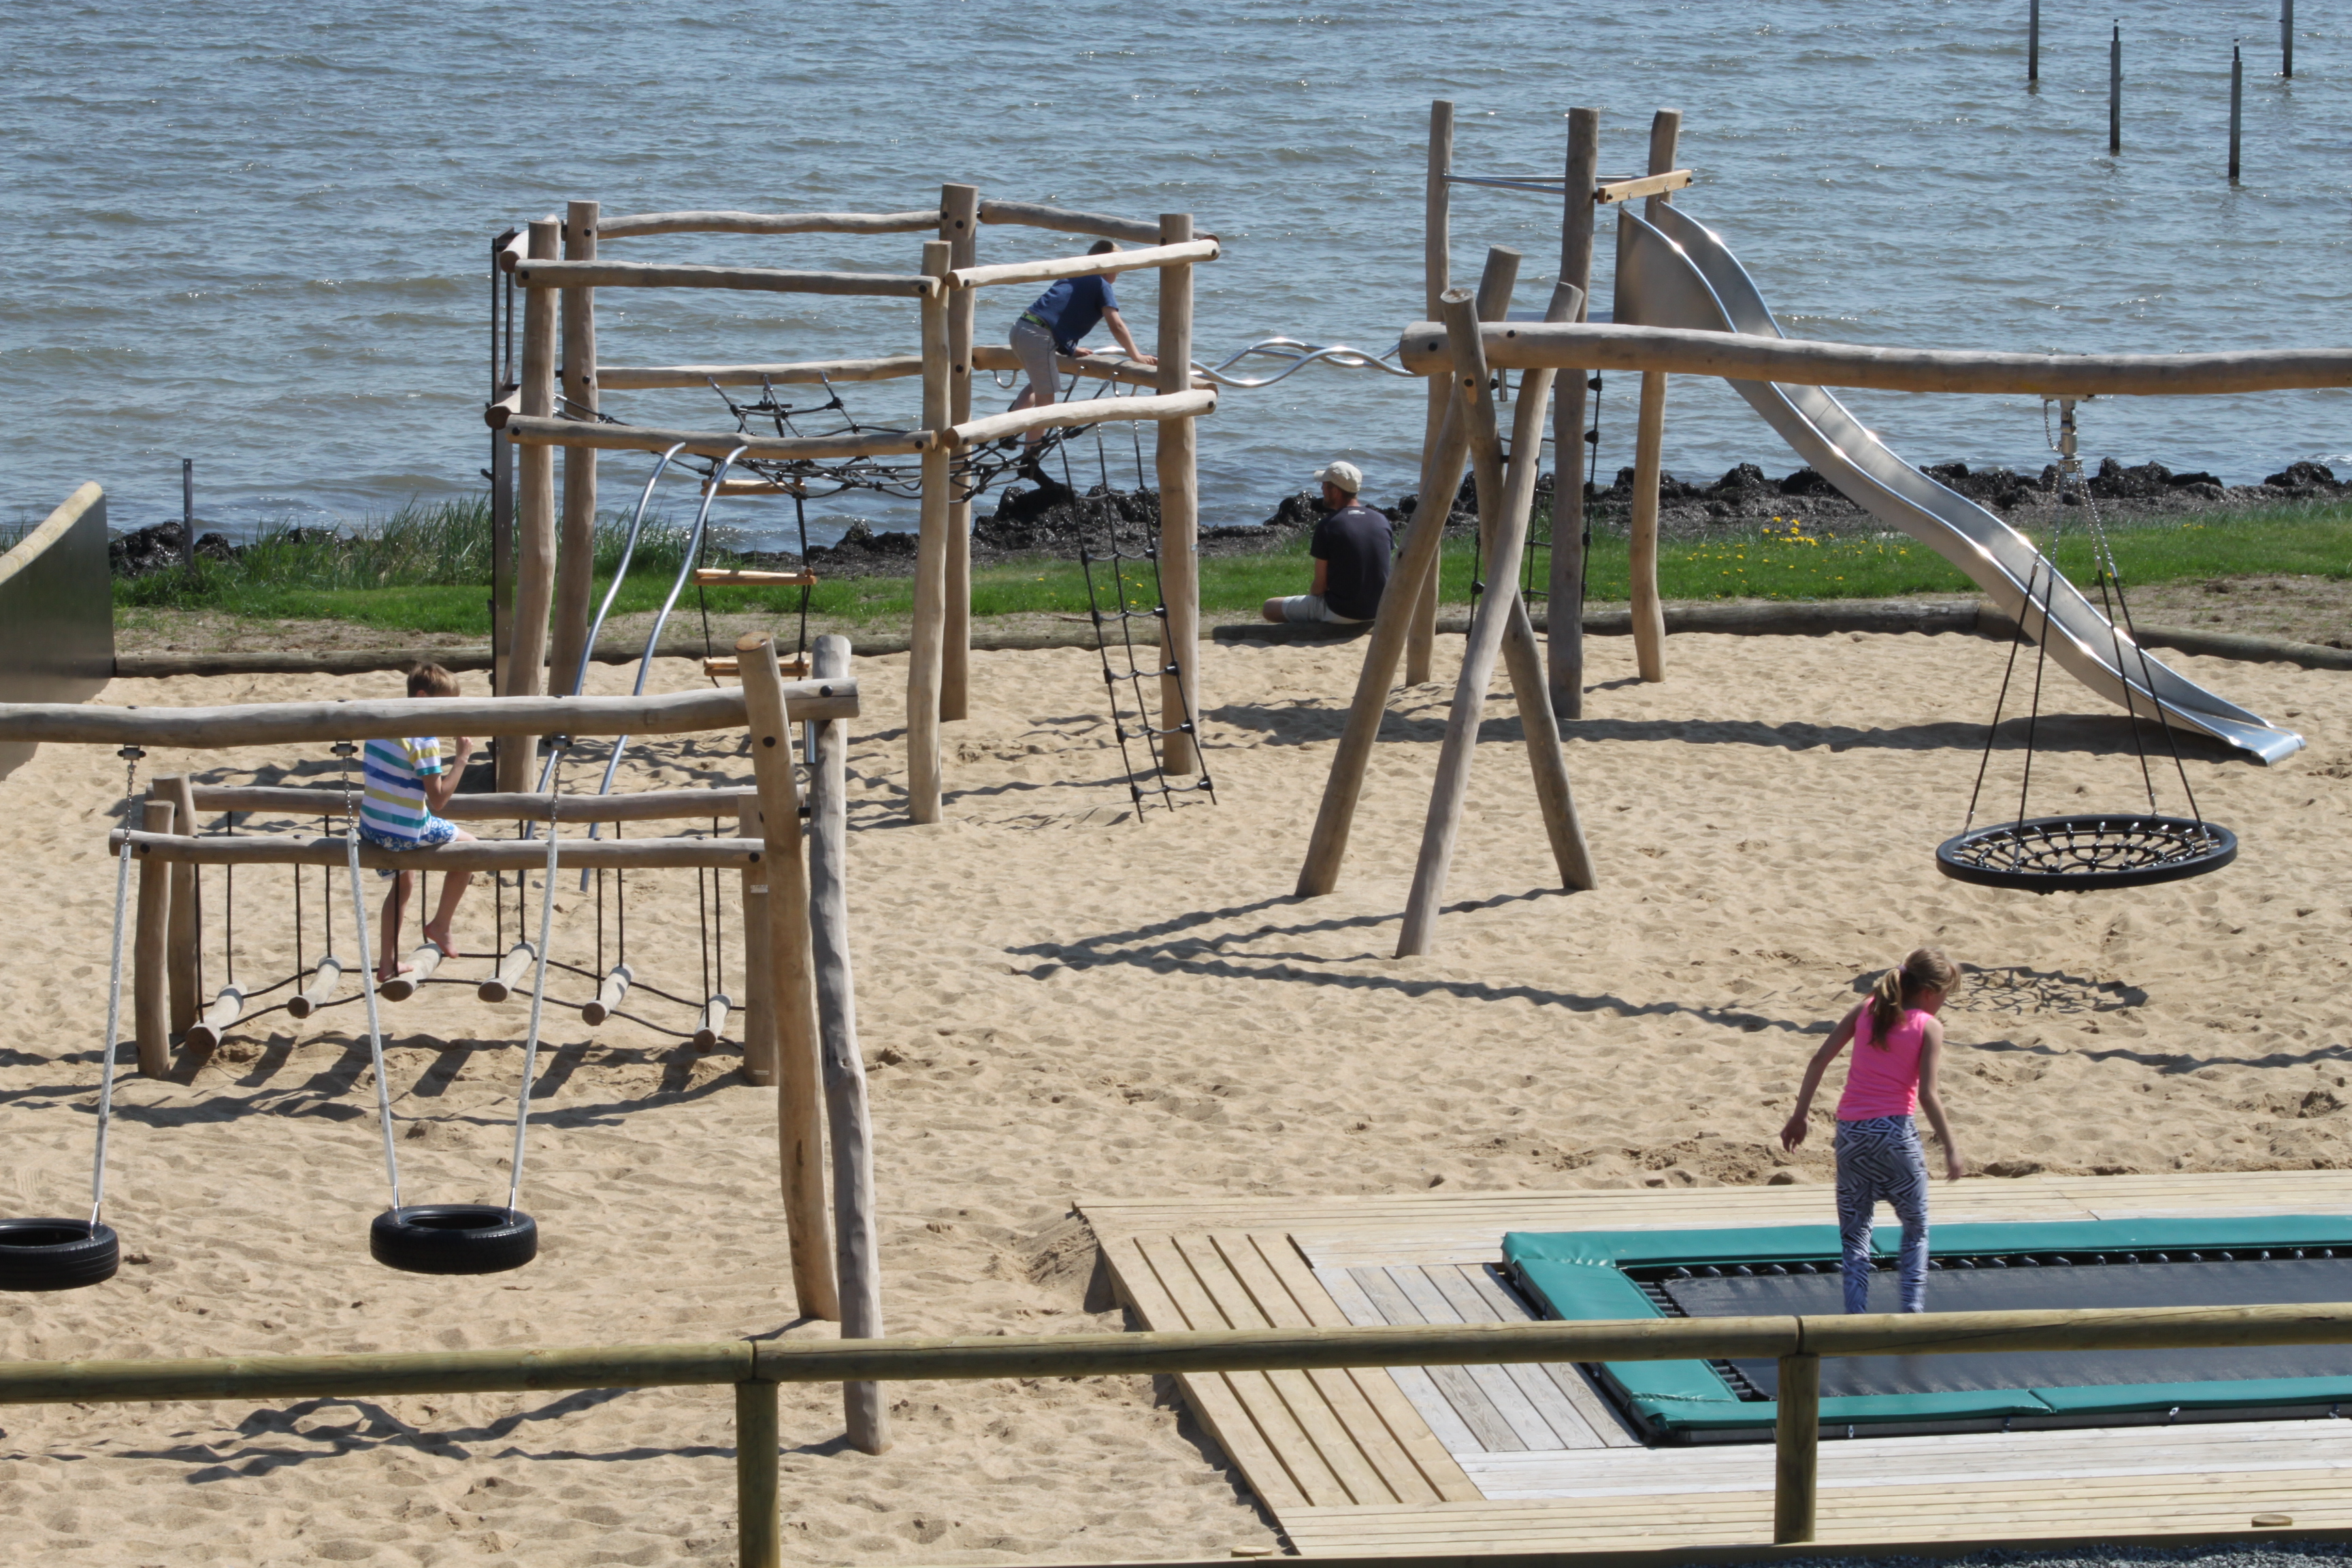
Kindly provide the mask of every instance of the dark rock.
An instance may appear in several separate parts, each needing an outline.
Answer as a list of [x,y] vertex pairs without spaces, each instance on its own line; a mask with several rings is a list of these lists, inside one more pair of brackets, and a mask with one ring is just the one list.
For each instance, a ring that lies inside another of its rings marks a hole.
[[2221,482],[2216,476],[2202,470],[2171,475],[2168,482],[2170,486],[2177,489],[2189,486],[2210,487],[2218,491],[2222,488]]
[[[1318,492],[1303,490],[1285,497],[1262,526],[1268,529],[1296,531],[1311,529],[1330,513]],[[1417,497],[1408,497],[1402,503],[1408,514],[1417,503]]]
[[115,577],[133,578],[157,572],[177,569],[183,564],[184,527],[177,521],[166,521],[127,533],[109,541],[110,570]]
[[1705,494],[1712,499],[1738,499],[1774,492],[1777,489],[1758,466],[1752,463],[1743,462],[1731,468],[1714,485],[1706,488]]
[[2321,489],[2333,490],[2340,487],[2332,470],[2327,465],[2307,460],[2291,463],[2287,468],[2266,478],[2262,483],[2267,486],[2295,491]]
[[2006,509],[2021,503],[2034,488],[2032,481],[2002,466],[1973,470],[1962,463],[1955,462],[1929,466],[1923,473],[1973,500]]
[[1099,484],[1079,497],[1065,487],[1049,482],[1029,490],[1015,487],[1001,496],[995,513],[974,523],[974,544],[998,552],[1074,553],[1082,543],[1102,548],[1114,528],[1124,539],[1155,538],[1159,523],[1159,496],[1153,489],[1118,490]]
[[1828,495],[1837,493],[1835,487],[1822,475],[1809,467],[1802,467],[1793,471],[1780,481],[1778,489],[1783,496]]
[[2104,499],[2145,499],[2165,494],[2172,479],[2171,471],[2163,465],[2153,461],[2127,468],[2112,457],[2102,459],[2095,475],[2089,479],[2089,487],[2094,494]]

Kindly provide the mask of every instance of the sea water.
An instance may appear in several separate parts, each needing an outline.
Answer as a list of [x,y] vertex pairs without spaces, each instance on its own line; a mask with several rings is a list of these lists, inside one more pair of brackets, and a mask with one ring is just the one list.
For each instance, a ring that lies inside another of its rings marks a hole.
[[[1682,110],[1683,207],[1724,235],[1793,335],[1908,346],[2071,353],[2246,349],[2346,343],[2349,47],[2335,12],[2307,5],[2293,81],[2280,79],[2275,1],[2137,0],[2126,16],[2122,154],[2106,151],[2109,11],[2046,0],[2040,89],[2026,88],[2025,0],[1696,0],[1644,6],[1222,4],[939,0],[538,7],[467,0],[108,5],[20,0],[0,12],[12,90],[1,100],[0,448],[11,521],[35,519],[86,479],[106,485],[118,527],[178,516],[181,458],[194,459],[199,517],[235,534],[274,523],[345,522],[483,488],[491,236],[586,197],[609,215],[685,208],[888,210],[933,205],[940,184],[1142,217],[1189,211],[1226,253],[1197,272],[1199,358],[1275,335],[1385,351],[1422,311],[1423,187],[1429,100],[1457,103],[1457,171],[1505,177],[1559,173],[1568,107],[1601,108],[1603,174],[1642,173],[1653,109]],[[1229,392],[1200,440],[1204,524],[1253,523],[1334,456],[1358,462],[1375,501],[1412,489],[1424,402],[1414,382],[1315,366],[1265,390]],[[604,363],[766,362],[912,350],[916,309],[896,300],[606,289],[598,298]],[[2252,481],[2297,458],[2344,461],[2346,395],[2336,391],[2199,399],[2102,399],[2082,411],[2085,451]],[[1854,394],[1858,413],[1911,461],[2039,466],[2049,458],[2036,399]],[[1461,187],[1453,205],[1455,280],[1472,280],[1490,244],[1524,251],[1517,306],[1539,310],[1558,266],[1559,201],[1546,195]],[[922,236],[607,240],[606,257],[912,272]],[[1722,384],[1675,378],[1664,458],[1685,479],[1754,459],[1777,475],[1796,462]],[[731,428],[726,405],[708,392],[606,394],[607,410],[644,422]],[[809,507],[820,542],[856,518],[908,528],[911,506],[856,490]],[[1119,434],[1072,448],[1076,477],[1131,484],[1150,452]],[[1602,392],[1601,473],[1631,461],[1632,376]],[[2246,45],[2245,178],[2225,179],[2231,41]],[[985,262],[1071,253],[1071,237],[996,226],[980,236]],[[913,421],[914,383],[845,389],[861,421]],[[790,531],[789,501],[728,500],[721,521],[772,542]],[[606,505],[633,498],[650,458],[604,458]],[[1001,342],[1030,289],[982,296],[982,338]],[[1120,295],[1148,350],[1155,285],[1131,273]],[[1607,301],[1611,218],[1601,216],[1595,293]],[[979,409],[1011,397],[982,379]]]

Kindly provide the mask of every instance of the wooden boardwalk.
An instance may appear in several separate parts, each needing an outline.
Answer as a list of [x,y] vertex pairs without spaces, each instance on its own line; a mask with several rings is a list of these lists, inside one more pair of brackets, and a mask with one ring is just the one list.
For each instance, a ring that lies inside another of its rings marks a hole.
[[[1640,1446],[1580,1370],[1569,1364],[1217,1374],[1179,1379],[1191,1405],[1300,1552],[1310,1555],[1616,1550],[1767,1544],[1771,1531],[1771,1452],[1767,1445],[1652,1450]],[[1820,1185],[1298,1199],[1082,1202],[1123,1300],[1149,1329],[1266,1328],[1510,1320],[1533,1315],[1496,1268],[1506,1230],[1635,1229],[1798,1223],[1828,1219],[1828,1191]],[[1832,1441],[1822,1445],[1819,1540],[1826,1545],[2249,1531],[2255,1515],[2287,1515],[2295,1530],[2352,1530],[2352,1421],[2290,1421]],[[2352,1206],[2352,1173],[2288,1172],[2215,1175],[2023,1178],[1938,1189],[1938,1222],[2344,1212]]]

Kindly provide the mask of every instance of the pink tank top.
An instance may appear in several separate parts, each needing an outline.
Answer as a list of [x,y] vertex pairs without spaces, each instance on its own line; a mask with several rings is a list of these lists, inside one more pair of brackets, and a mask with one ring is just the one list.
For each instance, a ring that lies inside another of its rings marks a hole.
[[1875,1026],[1867,1006],[1857,1016],[1848,1075],[1836,1114],[1840,1121],[1912,1115],[1916,1111],[1920,1058],[1925,1026],[1931,1015],[1918,1009],[1906,1009],[1899,1023],[1889,1032],[1884,1048],[1872,1042]]

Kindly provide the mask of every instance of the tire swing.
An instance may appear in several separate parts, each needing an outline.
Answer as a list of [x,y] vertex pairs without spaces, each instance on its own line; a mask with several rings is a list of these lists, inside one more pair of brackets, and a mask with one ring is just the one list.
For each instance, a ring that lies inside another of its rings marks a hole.
[[[121,1248],[117,1233],[102,1222],[108,1136],[110,1125],[121,1001],[125,926],[132,847],[127,837],[119,852],[108,1002],[93,1165],[91,1207],[87,1221],[55,1217],[0,1218],[0,1291],[29,1292],[73,1289],[99,1284],[113,1278],[120,1268]],[[135,767],[143,752],[132,745],[121,751],[129,767],[125,799],[127,807],[135,796]]]
[[[2239,847],[2233,832],[2201,816],[2145,649],[2138,643],[2113,552],[2078,458],[2074,399],[2060,399],[2060,483],[2080,485],[2088,514],[2096,581],[2109,628],[2113,668],[2120,680],[2147,799],[2147,811],[2117,811],[2029,817],[2026,800],[2032,773],[2042,682],[2059,571],[2046,554],[2038,552],[2025,584],[2024,598],[1962,831],[1937,847],[1937,869],[1955,880],[2043,893],[2145,886],[2206,874],[2231,863]],[[1973,822],[2018,653],[2037,612],[2041,621],[2016,819],[1975,829]],[[2190,813],[2184,818],[2158,810],[2138,708],[2143,699],[2154,709]],[[2126,659],[2137,659],[2137,683]]]
[[[517,1207],[544,1001],[558,847],[557,825],[551,811],[543,887],[541,929],[510,1163],[509,1189],[506,1204],[404,1204],[397,1160],[394,1121],[383,1057],[376,984],[372,978],[363,989],[392,1206],[375,1217],[370,1227],[370,1253],[376,1262],[404,1272],[444,1276],[492,1274],[520,1268],[535,1259],[540,1235],[534,1219]],[[361,891],[356,815],[346,772],[346,852],[360,953],[372,954],[365,899]],[[554,738],[558,761],[569,737]],[[353,748],[345,742],[336,749],[347,761]]]

